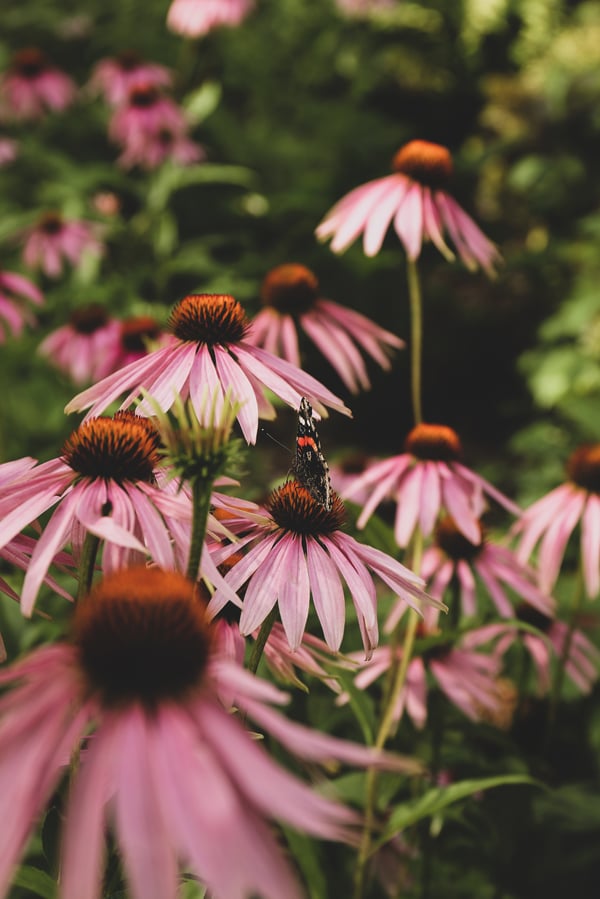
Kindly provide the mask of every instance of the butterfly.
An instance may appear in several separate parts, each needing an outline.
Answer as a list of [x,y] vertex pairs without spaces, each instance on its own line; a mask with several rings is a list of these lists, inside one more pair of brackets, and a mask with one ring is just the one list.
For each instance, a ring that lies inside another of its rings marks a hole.
[[295,462],[293,467],[296,478],[308,491],[314,499],[318,502],[328,511],[332,508],[333,499],[328,466],[321,449],[321,445],[314,421],[312,407],[306,398],[302,397],[298,413]]

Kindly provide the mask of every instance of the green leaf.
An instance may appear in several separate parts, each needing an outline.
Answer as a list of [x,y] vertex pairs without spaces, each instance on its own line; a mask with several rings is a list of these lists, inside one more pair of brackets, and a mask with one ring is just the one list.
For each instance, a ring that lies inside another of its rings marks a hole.
[[327,884],[323,872],[323,867],[318,855],[316,846],[308,837],[284,826],[283,831],[295,861],[303,874],[310,899],[327,899]]
[[335,674],[344,690],[348,695],[351,708],[362,730],[365,740],[368,745],[372,745],[374,741],[375,717],[373,703],[371,699],[366,692],[355,687],[353,679],[355,672],[348,672],[341,668],[337,668]]
[[218,106],[222,95],[222,89],[219,83],[212,81],[207,81],[196,90],[186,96],[182,104],[188,120],[191,124],[196,125],[202,122],[212,114]]
[[517,774],[508,774],[493,777],[462,781],[446,787],[437,787],[430,790],[414,801],[403,803],[394,809],[381,836],[374,847],[376,849],[383,845],[394,835],[424,818],[438,814],[451,805],[476,793],[489,789],[501,786],[516,785],[526,785],[543,787],[543,784],[527,775]]
[[30,866],[23,866],[18,869],[13,880],[13,885],[19,887],[45,899],[55,899],[57,892],[57,886],[54,880],[45,872]]

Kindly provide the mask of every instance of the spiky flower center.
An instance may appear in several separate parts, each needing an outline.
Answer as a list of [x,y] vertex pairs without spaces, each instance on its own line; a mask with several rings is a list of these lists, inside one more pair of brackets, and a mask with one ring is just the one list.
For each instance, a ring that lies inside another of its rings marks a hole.
[[444,425],[421,423],[413,428],[407,437],[405,443],[405,450],[418,458],[424,460],[449,462],[458,460],[462,453],[462,449],[459,437],[453,429]]
[[73,470],[84,477],[110,479],[120,483],[141,481],[151,484],[154,480],[154,470],[159,462],[159,436],[150,421],[131,412],[118,412],[114,418],[100,417],[84,422],[65,442],[62,452],[63,459]]
[[462,560],[469,561],[478,556],[482,549],[484,544],[483,542],[479,545],[474,544],[465,537],[458,528],[454,520],[449,515],[440,520],[436,528],[435,533],[436,543],[444,552],[447,556],[456,561]]
[[317,500],[310,493],[306,488],[297,481],[291,480],[273,492],[266,503],[266,507],[277,524],[283,529],[302,535],[314,535],[331,533],[339,529],[343,523],[345,512],[343,503],[336,493],[332,494],[333,498],[332,507],[328,510]]
[[146,84],[140,84],[131,88],[129,92],[129,105],[139,109],[150,108],[156,104],[160,97],[160,92],[154,85]]
[[570,480],[580,487],[590,492],[600,494],[600,444],[594,444],[592,445],[585,445],[580,447],[572,453],[567,463],[567,470]]
[[527,602],[522,602],[515,608],[515,617],[519,620],[536,628],[543,633],[547,633],[552,625],[553,619],[547,616]]
[[261,299],[264,305],[273,307],[282,313],[300,314],[309,310],[317,299],[319,286],[317,278],[309,269],[302,265],[289,263],[281,265],[273,269],[265,276],[261,288]]
[[180,301],[173,310],[169,322],[169,326],[174,335],[184,341],[203,343],[209,345],[235,343],[243,338],[249,324],[241,305],[231,295],[209,294],[190,294]]
[[108,315],[106,309],[99,304],[91,304],[75,310],[70,314],[69,322],[74,331],[80,334],[89,335],[104,327],[108,321]]
[[121,325],[121,343],[124,349],[130,352],[144,352],[149,341],[156,340],[160,333],[160,328],[158,323],[150,316],[136,316],[123,321]]
[[48,60],[44,53],[36,47],[30,47],[21,50],[14,54],[12,65],[13,71],[22,77],[32,79],[36,78],[48,68]]
[[150,707],[162,700],[179,699],[188,691],[198,685],[206,666],[212,639],[212,629],[206,617],[206,606],[199,598],[195,584],[178,573],[137,566],[116,573],[106,578],[76,607],[74,622],[74,641],[79,650],[81,664],[92,689],[101,693],[104,702],[113,705],[138,701]]
[[129,72],[134,70],[139,67],[141,60],[137,52],[133,50],[123,50],[116,57],[117,62],[122,71]]
[[394,171],[403,174],[425,186],[437,189],[445,187],[449,180],[453,170],[452,157],[447,148],[438,144],[421,140],[413,140],[399,149],[393,158],[392,167]]
[[48,212],[41,217],[38,224],[39,230],[48,235],[54,235],[59,233],[63,227],[63,220],[61,215],[56,212]]

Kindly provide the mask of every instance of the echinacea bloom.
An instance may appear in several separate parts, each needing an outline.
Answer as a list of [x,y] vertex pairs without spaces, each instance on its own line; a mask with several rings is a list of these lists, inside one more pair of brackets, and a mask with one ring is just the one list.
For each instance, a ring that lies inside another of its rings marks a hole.
[[[289,645],[293,651],[300,646],[306,625],[311,594],[327,645],[336,652],[341,645],[345,624],[344,582],[348,586],[357,615],[365,651],[369,655],[378,640],[377,600],[373,575],[377,575],[399,598],[418,611],[427,604],[446,607],[424,594],[422,580],[394,559],[377,549],[361,544],[340,529],[344,514],[343,503],[334,493],[330,510],[312,496],[308,489],[295,480],[290,480],[271,494],[263,514],[250,512],[245,532],[235,544],[223,547],[212,554],[217,565],[233,553],[248,548],[244,555],[225,576],[225,581],[235,592],[246,584],[240,619],[240,632],[247,636],[261,625],[276,603]],[[209,604],[209,611],[216,615],[228,600],[218,588]]]
[[303,690],[308,690],[296,673],[296,669],[320,680],[336,693],[340,692],[339,684],[335,677],[323,667],[323,663],[335,664],[339,667],[350,667],[349,663],[340,662],[328,645],[316,636],[305,632],[298,647],[292,651],[282,625],[275,621],[264,648],[264,658],[271,671],[282,681],[293,685]]
[[389,355],[406,344],[396,335],[380,327],[362,314],[321,297],[317,278],[307,267],[297,264],[284,264],[273,269],[266,275],[261,288],[262,309],[252,320],[247,340],[299,366],[300,354],[298,343],[298,327],[304,331],[333,367],[349,390],[354,393],[371,387],[361,350],[372,358],[385,370],[391,369]]
[[[274,761],[229,709],[234,696],[235,706],[297,757],[313,762],[337,759],[345,763],[386,767],[407,773],[419,773],[418,763],[378,753],[291,722],[269,706],[286,702],[287,695],[212,652],[213,631],[193,585],[181,575],[138,566],[107,578],[76,606],[72,641],[38,649],[0,674],[0,683],[8,689],[0,701],[3,789],[0,794],[0,810],[11,826],[0,829],[0,895],[7,895],[12,874],[42,811],[64,775],[71,776],[62,832],[60,899],[95,897],[102,891],[105,832],[111,829],[132,899],[177,899],[180,867],[195,874],[215,897],[237,899],[257,894],[266,899],[299,899],[302,892],[269,824],[273,818],[325,840],[349,840],[355,835],[359,817],[344,805],[317,793]],[[80,754],[80,763],[68,770],[69,759]]]
[[[263,393],[266,387],[296,410],[303,396],[309,397],[319,414],[326,415],[324,404],[344,414],[351,414],[343,402],[313,377],[245,340],[248,322],[240,304],[230,295],[191,294],[179,302],[171,313],[169,328],[175,339],[166,346],[153,351],[144,358],[133,362],[76,396],[66,407],[67,412],[79,411],[91,407],[87,417],[100,413],[125,392],[130,392],[120,408],[127,408],[140,393],[143,386],[165,412],[171,408],[178,393],[185,399],[189,396],[198,414],[202,413],[207,395],[215,399],[217,410],[222,408],[227,392],[233,404],[242,404],[237,417],[244,436],[248,443],[256,442],[259,416],[273,419],[276,411]],[[143,402],[138,409],[146,414]]]
[[113,106],[118,106],[127,100],[130,89],[141,82],[151,87],[160,88],[169,87],[172,83],[172,74],[169,69],[159,64],[143,60],[135,51],[125,50],[113,58],[106,58],[99,61],[93,69],[89,84],[91,90],[102,94],[107,103]]
[[426,550],[422,561],[421,574],[428,584],[429,591],[435,598],[442,599],[455,578],[458,587],[463,614],[473,616],[477,611],[477,598],[476,577],[480,580],[495,606],[498,614],[506,618],[512,618],[515,614],[515,605],[506,592],[506,587],[540,613],[547,616],[553,616],[555,605],[554,600],[538,588],[534,569],[519,561],[514,553],[508,548],[491,542],[482,526],[482,540],[477,544],[470,542],[460,531],[453,520],[448,516],[441,519],[435,529],[435,544]]
[[64,261],[68,260],[74,268],[78,266],[84,253],[89,252],[99,256],[103,251],[103,246],[96,234],[96,229],[93,223],[80,220],[66,220],[58,213],[50,212],[43,215],[32,229],[28,231],[23,252],[23,262],[31,268],[40,268],[49,278],[58,278],[62,274]]
[[17,158],[19,151],[19,145],[17,141],[9,138],[0,137],[0,168],[10,164]]
[[397,4],[398,0],[336,0],[336,4],[339,10],[346,15],[356,17],[367,17],[374,13],[384,12],[393,9]]
[[512,646],[521,644],[528,652],[534,664],[537,677],[537,687],[541,694],[550,691],[552,661],[560,663],[567,647],[567,654],[565,658],[565,672],[581,693],[588,694],[600,675],[600,652],[582,632],[576,628],[569,634],[569,626],[564,622],[545,615],[528,605],[522,603],[516,610],[514,617],[538,629],[542,633],[539,635],[525,630],[521,630],[509,623],[490,624],[478,630],[490,641],[494,641],[493,654],[502,658]]
[[214,29],[222,26],[235,27],[243,21],[253,8],[254,4],[253,0],[173,0],[169,9],[167,17],[167,26],[173,31],[184,36],[194,38],[202,36]]
[[551,591],[558,576],[568,541],[577,524],[581,521],[581,555],[584,583],[589,599],[596,597],[600,591],[600,443],[580,447],[572,453],[567,463],[567,472],[569,480],[526,509],[513,531],[522,537],[516,554],[524,561],[530,557],[536,545],[540,541],[538,560],[539,583],[543,591]]
[[481,542],[479,519],[485,508],[485,496],[492,498],[513,514],[520,515],[520,509],[487,481],[460,463],[462,449],[459,437],[453,429],[444,425],[421,423],[413,428],[406,439],[404,453],[373,464],[344,491],[343,497],[352,500],[367,488],[373,488],[356,523],[360,529],[364,526],[378,505],[385,499],[393,498],[397,505],[395,520],[395,540],[401,548],[407,545],[418,524],[424,536],[431,534],[442,509],[452,516],[461,533],[475,545]]
[[46,55],[39,48],[31,47],[19,51],[14,55],[9,70],[0,77],[0,116],[23,120],[40,118],[49,111],[62,111],[72,104],[76,93],[76,85],[67,75],[51,64]]
[[[81,548],[85,532],[89,531],[105,542],[102,558],[103,572],[110,572],[149,554],[156,563],[166,568],[177,568],[169,524],[191,520],[191,508],[187,494],[172,495],[156,485],[159,466],[158,435],[149,420],[127,412],[118,414],[113,418],[98,418],[83,424],[66,440],[61,457],[40,464],[0,488],[0,546],[4,546],[32,522],[53,506],[57,507],[36,544],[23,585],[21,604],[23,614],[30,615],[41,583],[53,558],[71,540],[76,548]],[[210,576],[216,573],[206,552],[202,563]]]
[[444,231],[450,236],[463,263],[470,269],[482,268],[491,276],[500,257],[495,247],[445,189],[452,172],[452,159],[448,150],[440,145],[420,140],[413,140],[401,148],[396,154],[393,161],[394,174],[371,181],[351,191],[330,210],[316,230],[317,237],[321,240],[332,238],[331,249],[335,252],[343,252],[363,233],[363,246],[366,256],[375,256],[381,248],[386,231],[393,220],[394,229],[404,246],[409,259],[416,260],[420,254],[423,242],[430,240],[449,262],[454,259],[454,254],[444,240]]
[[193,141],[180,131],[165,127],[154,133],[148,135],[145,139],[135,138],[126,143],[118,161],[119,165],[125,168],[130,168],[136,165],[148,170],[156,168],[167,160],[182,166],[190,165],[204,160],[206,155],[203,147]]
[[27,302],[38,306],[43,303],[43,295],[36,285],[20,274],[13,272],[4,271],[0,270],[0,344],[6,341],[9,333],[18,337],[22,332],[25,324],[32,324],[35,320],[27,306]]
[[187,130],[187,123],[182,111],[173,100],[163,94],[155,84],[142,82],[131,85],[125,102],[116,109],[109,125],[109,137],[115,142],[127,148],[135,148],[145,141],[154,140],[161,131],[184,135]]
[[[399,721],[405,709],[418,729],[422,729],[426,724],[427,707],[428,673],[451,702],[473,721],[485,720],[500,723],[506,719],[508,695],[505,685],[499,677],[503,662],[498,656],[477,651],[479,646],[489,639],[483,628],[468,633],[469,641],[465,642],[464,636],[456,645],[443,641],[425,650],[422,655],[416,656],[409,662],[405,685],[399,696],[393,712],[394,720]],[[393,660],[399,664],[403,651],[402,646],[385,645],[376,649],[371,660],[363,663],[364,667],[355,678],[355,687],[365,689],[388,672]],[[437,611],[429,608],[425,614],[425,622],[420,626],[419,637],[436,634]],[[359,654],[351,654],[350,658],[360,663]],[[337,702],[344,702],[348,698],[343,694]]]
[[74,310],[70,315],[69,322],[51,333],[43,340],[38,349],[39,353],[47,358],[54,366],[67,375],[78,386],[96,381],[116,369],[119,355],[121,323],[111,318],[107,310],[99,304],[91,304]]
[[147,355],[151,347],[158,344],[163,344],[167,338],[158,322],[151,315],[139,315],[128,317],[120,322],[118,356],[114,368],[121,368]]

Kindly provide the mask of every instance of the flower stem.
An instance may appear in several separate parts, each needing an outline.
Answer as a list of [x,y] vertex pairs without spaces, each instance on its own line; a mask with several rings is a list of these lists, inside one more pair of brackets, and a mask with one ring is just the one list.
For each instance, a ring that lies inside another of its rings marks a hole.
[[100,538],[88,531],[84,540],[79,565],[79,581],[76,599],[77,602],[81,601],[90,591],[92,583],[95,564],[100,542]]
[[[420,616],[411,607],[408,611],[408,620],[398,664],[392,675],[381,721],[374,744],[375,748],[382,749],[394,728],[394,713],[400,696],[405,685],[408,669],[411,659]],[[378,771],[371,767],[366,774],[366,794],[364,823],[354,879],[354,899],[362,899],[365,890],[367,870],[371,851],[371,834],[373,830],[377,797]],[[422,533],[417,529],[414,540],[412,559],[412,568],[418,573],[420,568],[423,545]],[[397,660],[396,643],[393,638],[391,645],[393,665]]]
[[422,353],[423,331],[422,306],[422,296],[417,265],[414,260],[407,259],[407,274],[411,319],[411,391],[414,421],[416,425],[423,421],[421,396],[422,390]]
[[265,619],[262,624],[252,650],[248,665],[248,670],[255,674],[264,650],[265,646],[274,624],[277,616],[277,605],[275,604],[269,614]]
[[209,510],[210,506],[212,487],[212,481],[198,477],[191,480],[192,489],[193,511],[192,530],[186,575],[191,580],[195,582],[198,578]]

